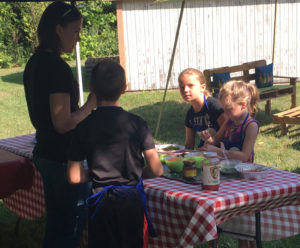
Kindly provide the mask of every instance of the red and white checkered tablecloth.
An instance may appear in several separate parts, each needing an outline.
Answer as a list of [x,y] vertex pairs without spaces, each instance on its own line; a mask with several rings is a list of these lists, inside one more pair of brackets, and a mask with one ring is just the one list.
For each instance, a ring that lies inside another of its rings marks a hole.
[[[42,176],[41,178],[40,174],[37,169],[33,165],[34,173],[33,184],[31,188],[26,190],[18,190],[13,194],[8,197],[3,199],[4,204],[14,213],[20,218],[30,220],[36,219],[40,217],[46,213],[45,206]],[[29,158],[32,158],[32,153],[34,146],[34,141],[35,134],[29,134],[25,135],[5,139],[0,140],[0,148],[18,155]],[[83,244],[87,246],[88,234],[87,227],[83,232]]]
[[[261,181],[255,180],[230,179],[221,182],[219,191],[209,191],[203,190],[201,185],[193,185],[163,178],[144,180],[145,190],[147,196],[149,212],[159,237],[155,238],[149,240],[149,247],[191,247],[196,244],[217,238],[217,225],[233,217],[252,212],[253,216],[256,211],[279,208],[284,206],[300,204],[300,175],[276,169],[271,169],[267,178]],[[286,214],[287,208],[282,208],[279,212],[267,211],[262,217],[268,220],[262,220],[262,225],[266,227],[266,223],[275,220],[276,224],[268,225],[268,232],[273,234],[272,238],[277,239],[275,234],[281,231],[286,225],[290,218],[294,218],[297,225],[296,230],[285,230],[285,235],[290,236],[300,232],[300,225],[299,206],[289,207],[288,209],[292,211],[292,214]],[[253,219],[250,215],[246,215],[244,223],[238,223],[237,229],[239,229],[240,224],[253,223]],[[279,218],[275,216],[280,214]]]
[[[33,220],[38,218],[45,214],[45,205],[42,178],[37,170],[33,165],[34,171],[33,185],[30,189],[22,190],[23,189],[18,190],[13,194],[8,197],[3,199],[4,204],[14,213],[20,218],[29,220]],[[35,134],[29,134],[27,135],[19,136],[7,139],[0,140],[0,148],[18,155],[29,158],[32,158],[32,151],[34,146],[33,139]]]
[[35,135],[36,134],[28,134],[26,135],[18,136],[10,138],[0,140],[0,148],[4,150],[8,151],[20,156],[28,158],[32,158],[32,153],[34,146],[34,142],[33,142]]
[[[149,239],[149,247],[190,247],[198,243],[211,240],[217,237],[216,225],[228,225],[232,227],[232,222],[237,231],[247,233],[254,232],[255,226],[254,211],[265,210],[261,214],[262,240],[273,240],[294,235],[300,232],[300,175],[276,169],[272,169],[268,178],[263,181],[251,181],[236,179],[222,181],[219,191],[203,191],[201,185],[192,185],[164,178],[160,178],[144,180],[145,189],[150,216],[160,238]],[[34,185],[30,190],[19,190],[4,200],[5,205],[18,216],[25,219],[36,219],[45,213],[42,178],[35,169]],[[33,140],[35,134],[31,134],[0,140],[0,148],[25,157],[31,158],[34,145]],[[86,229],[84,235],[84,240],[88,239]]]
[[[266,210],[261,213],[261,226],[262,240],[267,241],[276,240],[288,237],[300,233],[300,206],[288,206],[270,210]],[[255,234],[255,216],[252,214],[239,215],[241,216],[234,217],[224,222],[219,225],[224,231],[229,231],[233,232],[246,234],[254,236]],[[234,236],[235,235],[229,235]]]

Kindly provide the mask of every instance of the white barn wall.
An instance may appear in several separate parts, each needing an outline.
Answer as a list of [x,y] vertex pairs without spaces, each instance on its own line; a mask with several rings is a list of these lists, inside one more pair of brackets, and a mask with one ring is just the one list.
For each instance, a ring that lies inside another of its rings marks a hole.
[[[201,70],[224,66],[229,66],[260,59],[266,59],[268,63],[272,63],[273,36],[275,0],[187,0],[184,12],[170,81],[169,88],[176,88],[178,73],[189,66]],[[164,89],[166,83],[181,5],[181,1],[154,3],[148,0],[123,0],[122,4],[124,32],[126,69],[130,90]],[[299,0],[279,0],[277,16],[276,45],[274,63],[274,74],[288,76],[300,76],[300,20],[299,16],[300,6]]]

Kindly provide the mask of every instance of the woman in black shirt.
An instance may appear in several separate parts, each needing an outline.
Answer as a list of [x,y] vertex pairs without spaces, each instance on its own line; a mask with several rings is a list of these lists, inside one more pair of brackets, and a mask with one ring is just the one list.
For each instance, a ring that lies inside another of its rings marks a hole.
[[71,185],[67,182],[66,171],[67,158],[66,153],[69,144],[72,131],[80,121],[87,117],[96,106],[96,99],[94,95],[90,94],[87,101],[80,109],[78,105],[79,95],[79,88],[70,67],[60,56],[64,53],[72,53],[78,40],[80,42],[81,20],[81,14],[77,8],[62,2],[54,2],[45,9],[38,26],[38,33],[39,45],[26,65],[23,77],[27,105],[31,121],[36,130],[36,136],[37,142],[33,152],[33,161],[42,176],[43,180],[47,217],[45,234],[43,247],[77,247],[82,229],[85,223],[85,207],[78,207],[80,199],[85,199],[87,191],[87,184]]

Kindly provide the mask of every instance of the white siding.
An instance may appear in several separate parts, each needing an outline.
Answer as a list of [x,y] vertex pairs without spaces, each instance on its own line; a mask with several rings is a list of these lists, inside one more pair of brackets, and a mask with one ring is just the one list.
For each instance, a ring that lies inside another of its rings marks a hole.
[[[177,77],[182,70],[188,67],[193,67],[201,70],[218,67],[235,65],[253,60],[266,59],[268,64],[272,62],[273,37],[275,0],[187,0],[184,12],[170,81],[169,88],[177,88]],[[151,0],[123,0],[123,14],[126,66],[127,76],[130,90],[164,89],[166,83],[181,6],[181,1],[161,2],[155,3]],[[279,0],[277,18],[274,68],[275,74],[287,76],[300,76],[300,43],[297,39],[300,35],[300,7],[299,0]]]

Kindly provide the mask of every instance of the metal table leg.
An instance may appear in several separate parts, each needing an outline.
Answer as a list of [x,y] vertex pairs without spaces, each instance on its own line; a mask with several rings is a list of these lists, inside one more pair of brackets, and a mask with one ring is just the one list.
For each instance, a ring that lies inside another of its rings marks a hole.
[[[258,213],[255,213],[255,236],[239,233],[232,232],[228,231],[225,231],[218,227],[217,226],[218,234],[219,236],[222,232],[225,233],[226,233],[238,236],[250,238],[256,241],[256,244],[257,248],[262,248],[261,233],[261,216],[260,212],[256,212]],[[213,240],[213,245],[215,244],[216,245],[216,240]],[[215,248],[218,246],[216,246],[212,246]]]
[[14,230],[17,237],[19,233],[19,229],[20,223],[22,219],[20,218],[18,218],[15,226],[15,230]]
[[260,212],[256,212],[258,213],[255,213],[255,217],[256,229],[256,233],[255,237],[257,248],[262,248],[261,235],[261,216]]
[[211,241],[212,243],[212,248],[217,248],[217,239],[215,239]]

